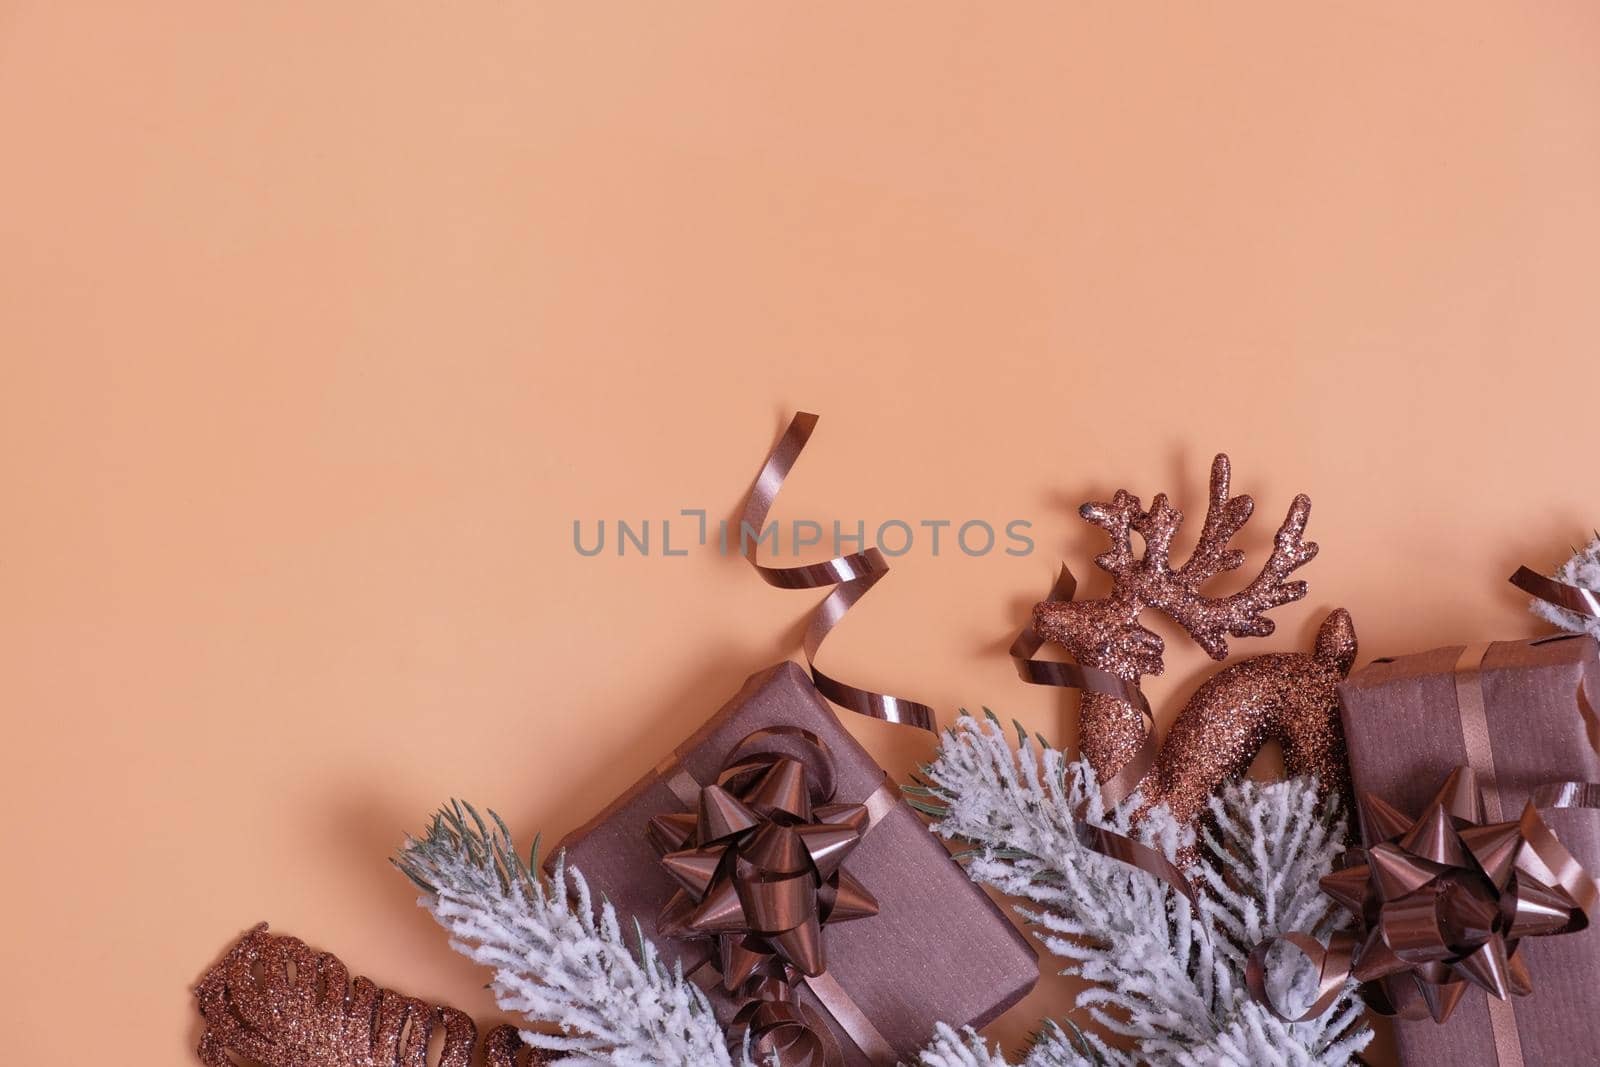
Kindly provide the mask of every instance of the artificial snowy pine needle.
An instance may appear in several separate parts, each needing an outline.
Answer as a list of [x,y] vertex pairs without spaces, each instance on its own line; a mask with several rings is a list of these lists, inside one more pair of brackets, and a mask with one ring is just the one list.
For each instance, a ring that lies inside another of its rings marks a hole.
[[[1242,974],[1249,948],[1265,937],[1296,930],[1324,938],[1342,923],[1316,886],[1343,846],[1344,818],[1323,809],[1313,780],[1230,783],[1211,805],[1216,829],[1203,835],[1202,862],[1190,874],[1202,888],[1199,913],[1151,876],[1084,849],[1072,828],[1072,814],[1082,806],[1089,821],[1141,840],[1172,859],[1195,838],[1159,808],[1131,829],[1137,795],[1109,813],[1103,808],[1091,769],[1019,731],[1015,748],[996,719],[964,717],[944,735],[936,760],[924,769],[925,784],[911,791],[919,808],[937,817],[936,832],[969,845],[969,872],[974,879],[1032,903],[1020,908],[1047,949],[1071,963],[1066,970],[1093,983],[1077,1000],[1100,1027],[1133,1040],[1134,1052],[1114,1049],[1092,1034],[1086,1044],[1100,1063],[1189,1067],[1343,1067],[1371,1040],[1351,985],[1327,1014],[1306,1023],[1286,1024],[1249,999]],[[1279,1003],[1292,1012],[1307,1005],[1314,979],[1302,956],[1271,968],[1268,982]],[[970,1042],[962,1060],[956,1035],[945,1035],[922,1055],[930,1067],[1003,1067],[1005,1062]],[[1044,1059],[1042,1065],[1096,1060]]]
[[[950,1027],[941,1024],[932,1043],[921,1052],[917,1061],[918,1067],[1010,1067],[1009,1063],[969,1027],[958,1033]],[[1101,1062],[1080,1033],[1068,1031],[1053,1023],[1048,1023],[1026,1055],[1020,1067],[1097,1067]]]
[[634,925],[626,938],[613,907],[603,900],[598,912],[582,874],[559,863],[548,880],[538,870],[537,842],[526,862],[517,855],[509,830],[491,811],[492,829],[469,804],[454,803],[438,812],[424,838],[408,838],[395,863],[425,894],[419,901],[451,935],[453,948],[495,972],[491,985],[499,1006],[533,1023],[559,1025],[564,1036],[525,1032],[522,1038],[532,1046],[563,1054],[555,1063],[647,1067],[755,1067],[747,1052],[734,1056],[704,994],[661,959],[655,946]]

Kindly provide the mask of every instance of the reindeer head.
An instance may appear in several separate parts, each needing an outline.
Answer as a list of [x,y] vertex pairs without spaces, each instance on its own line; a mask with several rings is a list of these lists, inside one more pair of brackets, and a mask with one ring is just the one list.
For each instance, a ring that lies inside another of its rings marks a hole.
[[[1085,503],[1080,516],[1109,533],[1112,546],[1094,561],[1114,579],[1111,595],[1098,600],[1041,603],[1035,607],[1035,629],[1040,636],[1062,644],[1082,664],[1107,671],[1131,682],[1162,672],[1164,646],[1160,637],[1139,623],[1140,612],[1152,607],[1174,619],[1211,658],[1222,661],[1228,654],[1226,638],[1271,635],[1275,625],[1265,612],[1303,597],[1308,589],[1303,581],[1289,581],[1287,576],[1316,556],[1317,544],[1301,541],[1311,506],[1305,495],[1295,497],[1261,572],[1246,588],[1231,594],[1208,598],[1199,588],[1218,574],[1242,567],[1245,555],[1227,544],[1253,514],[1254,502],[1248,495],[1229,498],[1229,457],[1219,453],[1212,466],[1209,507],[1199,541],[1187,562],[1175,570],[1170,561],[1171,544],[1184,516],[1160,493],[1146,512],[1137,497],[1119,489],[1110,502]],[[1132,533],[1141,535],[1143,556],[1134,556]]]

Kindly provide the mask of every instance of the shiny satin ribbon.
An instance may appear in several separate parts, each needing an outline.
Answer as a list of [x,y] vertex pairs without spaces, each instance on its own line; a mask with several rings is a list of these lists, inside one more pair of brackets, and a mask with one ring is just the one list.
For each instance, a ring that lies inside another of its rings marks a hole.
[[1537,598],[1584,617],[1600,618],[1600,593],[1553,579],[1537,573],[1524,566],[1518,569],[1509,580],[1514,585]]
[[[1464,647],[1455,666],[1454,679],[1462,735],[1468,764],[1477,774],[1482,787],[1486,820],[1491,823],[1503,822],[1503,813],[1481,679],[1482,664],[1491,647],[1488,642]],[[1507,1000],[1489,996],[1487,1001],[1492,1037],[1499,1067],[1525,1067],[1514,1006]],[[1543,825],[1531,805],[1524,813]]]
[[848,612],[890,569],[886,559],[876,547],[837,557],[821,563],[786,567],[769,567],[758,561],[759,541],[769,513],[787,477],[813,431],[819,416],[803,412],[796,414],[764,462],[741,515],[740,536],[746,559],[767,584],[787,589],[833,588],[813,611],[804,639],[805,656],[816,688],[832,702],[851,711],[880,720],[937,732],[935,711],[926,704],[853,686],[827,675],[816,667],[815,661],[823,641]]
[[[740,1044],[748,1033],[753,1035],[755,1049],[779,1052],[785,1065],[793,1061],[797,1067],[837,1067],[842,1061],[831,1035],[802,1007],[781,992],[784,983],[769,977],[748,993],[753,999],[741,1008],[729,1033]],[[832,975],[807,976],[795,971],[791,979],[805,984],[821,1006],[875,1067],[892,1067],[898,1057],[892,1046]],[[758,730],[743,738],[727,757],[717,779],[725,784],[755,770],[763,755],[762,742],[775,738],[796,739],[806,744],[819,763],[814,770],[830,800],[837,775],[832,753],[820,736],[798,727],[782,725]],[[657,773],[683,806],[693,811],[698,802],[703,785],[682,768],[676,752],[657,767]],[[886,777],[861,804],[867,815],[861,834],[862,841],[895,806],[899,792]],[[717,968],[709,957],[689,972],[708,993],[719,985],[709,978]]]
[[1454,667],[1454,684],[1458,715],[1467,764],[1476,774],[1483,793],[1485,816],[1489,823],[1503,822],[1504,818],[1481,678],[1482,665],[1491,647],[1491,643],[1478,643],[1464,647]]
[[[1296,932],[1289,932],[1260,942],[1252,950],[1247,960],[1245,979],[1248,990],[1253,999],[1287,1023],[1302,1022],[1319,1017],[1331,1007],[1342,991],[1351,973],[1356,941],[1350,934],[1335,933],[1326,947],[1309,935]],[[1290,1017],[1282,1013],[1270,996],[1266,986],[1267,958],[1272,948],[1279,943],[1288,944],[1306,956],[1318,970],[1316,994],[1310,1006],[1298,1016]]]
[[[1566,809],[1600,809],[1600,782],[1552,782],[1535,789],[1519,819],[1526,845],[1543,870],[1536,873],[1549,885],[1559,885],[1576,903],[1586,916],[1600,915],[1600,887],[1539,816],[1540,811]],[[1481,667],[1491,645],[1474,646],[1464,649],[1457,663],[1457,695],[1463,709],[1463,731],[1469,764],[1489,783],[1485,789],[1485,808],[1490,821],[1499,821],[1501,807],[1481,688]],[[1546,578],[1522,566],[1512,577],[1511,582],[1536,597],[1586,616],[1600,617],[1600,601],[1594,592]],[[1589,693],[1590,680],[1586,675],[1580,682],[1576,698],[1592,745],[1595,740],[1595,712]],[[1463,685],[1462,666],[1468,667],[1476,684]]]
[[807,1009],[785,996],[786,990],[777,995],[757,997],[741,1008],[728,1027],[729,1044],[736,1049],[747,1044],[755,1061],[761,1063],[776,1061],[787,1067],[826,1067],[843,1062],[842,1054],[828,1029]]

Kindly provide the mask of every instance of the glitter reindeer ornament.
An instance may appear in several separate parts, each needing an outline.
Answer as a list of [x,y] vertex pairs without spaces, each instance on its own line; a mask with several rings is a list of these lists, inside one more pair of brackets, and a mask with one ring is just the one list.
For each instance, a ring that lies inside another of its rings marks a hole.
[[[1353,665],[1357,644],[1349,613],[1337,609],[1323,622],[1311,653],[1267,654],[1239,661],[1208,679],[1187,703],[1151,762],[1150,722],[1136,687],[1142,677],[1163,672],[1163,639],[1138,621],[1146,609],[1156,609],[1174,620],[1214,660],[1228,656],[1227,637],[1269,636],[1275,627],[1267,611],[1306,596],[1307,585],[1289,576],[1316,556],[1317,544],[1303,540],[1311,503],[1304,494],[1294,498],[1261,572],[1241,590],[1217,596],[1201,592],[1211,579],[1244,566],[1245,554],[1228,543],[1254,513],[1250,496],[1231,497],[1229,457],[1218,454],[1212,468],[1208,511],[1195,550],[1180,568],[1169,559],[1183,515],[1162,493],[1145,511],[1138,498],[1120,489],[1109,502],[1084,503],[1079,514],[1108,533],[1112,547],[1094,561],[1114,579],[1111,594],[1096,600],[1049,599],[1034,608],[1034,633],[1064,646],[1080,666],[1113,677],[1123,685],[1085,685],[1080,712],[1080,750],[1102,781],[1140,787],[1148,805],[1165,804],[1180,821],[1190,821],[1204,811],[1209,795],[1224,782],[1243,773],[1266,741],[1279,741],[1289,775],[1315,774],[1326,791],[1346,793],[1349,780],[1335,689]],[[1142,540],[1143,555],[1135,555],[1134,533]]]

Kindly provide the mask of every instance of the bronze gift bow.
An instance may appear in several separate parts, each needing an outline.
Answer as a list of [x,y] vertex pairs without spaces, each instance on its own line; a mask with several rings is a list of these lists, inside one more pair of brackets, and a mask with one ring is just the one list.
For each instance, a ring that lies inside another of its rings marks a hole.
[[[1410,819],[1370,793],[1361,794],[1362,817],[1378,844],[1353,852],[1358,861],[1321,879],[1322,890],[1356,916],[1359,934],[1335,934],[1326,948],[1304,934],[1290,934],[1257,944],[1248,959],[1246,979],[1253,997],[1287,1022],[1303,1021],[1325,1013],[1351,977],[1363,983],[1362,996],[1380,1014],[1445,1022],[1470,984],[1489,991],[1499,1064],[1509,1067],[1523,1063],[1510,1010],[1495,1007],[1532,991],[1532,980],[1516,952],[1522,937],[1568,933],[1584,929],[1596,904],[1596,884],[1544,822],[1539,812],[1552,808],[1600,806],[1600,786],[1567,782],[1538,790],[1517,819],[1486,824],[1484,795],[1475,770],[1465,766],[1456,769],[1417,819]],[[1283,1014],[1264,989],[1267,951],[1280,939],[1299,949],[1319,967],[1319,989],[1312,1005],[1297,1017]]]
[[759,1053],[777,1052],[786,1066],[835,1067],[842,1059],[827,1027],[794,998],[794,987],[803,980],[873,1060],[892,1062],[892,1052],[827,977],[823,927],[878,914],[877,900],[842,866],[887,805],[890,792],[885,784],[863,803],[833,803],[835,772],[832,754],[821,737],[794,726],[775,726],[749,734],[731,751],[714,783],[695,787],[681,773],[668,783],[693,811],[655,816],[647,832],[678,888],[661,913],[658,926],[666,936],[714,943],[713,962],[725,990],[748,1001],[734,1018],[732,1037],[741,1044],[747,1035]]
[[826,971],[822,926],[878,914],[877,900],[841,866],[862,839],[869,818],[865,804],[833,804],[823,777],[792,756],[758,750],[767,737],[785,735],[803,739],[821,762],[832,760],[820,738],[797,728],[780,727],[750,735],[734,750],[716,783],[701,787],[697,812],[659,815],[650,821],[649,834],[679,888],[663,910],[658,927],[669,937],[714,939],[724,988],[734,992],[754,976],[781,977],[781,968],[792,968],[812,978]]
[[[1532,981],[1516,950],[1522,937],[1576,932],[1589,924],[1583,905],[1559,883],[1552,885],[1522,819],[1488,824],[1476,773],[1468,766],[1455,770],[1419,818],[1413,821],[1371,794],[1362,795],[1363,820],[1380,842],[1365,850],[1366,863],[1334,872],[1320,881],[1324,891],[1354,914],[1366,933],[1354,956],[1352,974],[1359,981],[1379,984],[1368,989],[1369,999],[1405,1017],[1420,1017],[1423,1007],[1438,1023],[1447,1020],[1470,983],[1501,999],[1532,992]],[[1523,817],[1538,820],[1537,809],[1530,804]]]
[[[724,986],[749,1000],[733,1022],[734,1040],[750,1037],[760,1050],[780,1050],[784,1064],[831,1066],[842,1061],[830,1032],[793,999],[793,987],[801,980],[871,1062],[889,1067],[896,1052],[825,969],[820,929],[826,924],[876,913],[876,901],[838,865],[893,802],[895,791],[886,782],[862,805],[830,805],[831,789],[808,777],[808,789],[823,788],[828,797],[804,799],[798,790],[783,804],[757,813],[768,827],[731,828],[745,817],[727,804],[728,796],[711,794],[704,828],[699,813],[707,809],[707,792],[681,774],[668,782],[694,816],[667,816],[652,825],[651,835],[682,890],[662,916],[663,929],[716,940]],[[822,644],[851,608],[890,570],[878,547],[811,564],[775,568],[759,562],[759,546],[769,512],[816,425],[817,415],[797,412],[764,460],[740,514],[739,535],[747,562],[767,584],[786,589],[832,588],[811,613],[802,645],[814,686],[826,699],[852,712],[937,733],[935,712],[928,705],[855,686],[827,675],[814,664]],[[724,795],[761,789],[762,780],[794,773],[776,762],[750,767],[739,781],[717,783]],[[814,740],[831,784],[831,757],[819,739]],[[761,806],[732,797],[754,810]]]

